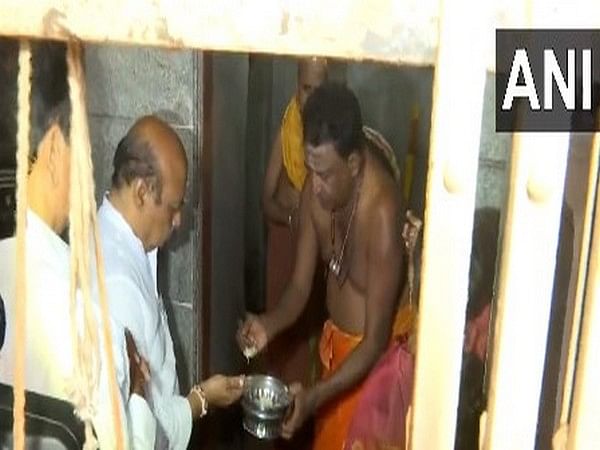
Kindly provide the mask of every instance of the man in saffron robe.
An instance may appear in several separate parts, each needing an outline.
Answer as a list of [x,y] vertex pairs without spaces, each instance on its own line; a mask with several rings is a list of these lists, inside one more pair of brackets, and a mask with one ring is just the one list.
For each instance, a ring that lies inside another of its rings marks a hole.
[[[342,450],[346,443],[351,422],[361,395],[361,385],[389,347],[395,314],[405,278],[401,224],[404,218],[400,191],[393,172],[385,158],[369,144],[373,137],[364,129],[359,104],[354,94],[347,87],[334,83],[324,83],[309,97],[302,112],[305,161],[308,173],[300,198],[297,248],[292,276],[276,308],[260,316],[249,315],[239,331],[238,338],[241,348],[254,347],[260,351],[277,335],[295,322],[307,303],[318,262],[322,260],[327,268],[327,291],[326,302],[330,318],[325,324],[320,345],[320,355],[324,373],[320,382],[309,388],[298,385],[293,386],[294,406],[283,427],[283,437],[290,437],[312,415],[317,413],[314,449]],[[403,308],[398,322],[410,323]]]

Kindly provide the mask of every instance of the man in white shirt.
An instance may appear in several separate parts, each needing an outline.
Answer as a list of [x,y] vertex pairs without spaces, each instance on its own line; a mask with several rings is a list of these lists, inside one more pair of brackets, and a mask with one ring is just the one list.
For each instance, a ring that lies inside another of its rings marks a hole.
[[[68,245],[60,238],[68,223],[70,172],[70,149],[65,137],[69,135],[70,106],[66,76],[65,45],[56,43],[33,44],[31,104],[32,148],[36,150],[28,179],[28,206],[26,232],[27,308],[25,353],[26,365],[26,389],[42,394],[68,400],[74,357],[72,351],[69,304],[70,280],[70,257]],[[139,378],[131,383],[124,329],[112,322],[111,326],[116,375],[119,391],[118,403],[126,448],[148,449],[154,447],[156,423],[151,411],[141,394]],[[0,294],[4,300],[6,311],[6,339],[0,354],[0,382],[12,385],[14,380],[15,329],[20,325],[14,322],[16,272],[16,238],[0,240]],[[112,409],[106,369],[106,350],[101,343],[100,375],[93,426],[102,449],[116,448]],[[48,448],[43,440],[40,448]],[[132,383],[136,392],[130,394]]]
[[114,169],[111,188],[99,210],[100,229],[106,269],[106,283],[112,316],[123,326],[130,330],[140,353],[148,362],[152,376],[147,387],[151,407],[158,421],[156,448],[185,449],[190,437],[193,419],[204,416],[207,406],[227,406],[240,398],[244,378],[216,375],[204,381],[186,397],[180,395],[172,340],[163,303],[155,288],[150,256],[155,249],[163,245],[180,224],[187,177],[187,161],[182,143],[173,129],[156,117],[148,116],[138,120],[118,145],[113,162]]

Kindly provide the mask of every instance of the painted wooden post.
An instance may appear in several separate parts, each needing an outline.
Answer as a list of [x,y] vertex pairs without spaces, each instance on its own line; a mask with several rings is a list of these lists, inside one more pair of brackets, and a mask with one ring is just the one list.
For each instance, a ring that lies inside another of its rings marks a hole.
[[484,449],[495,450],[526,450],[534,448],[552,293],[569,139],[569,133],[518,133],[514,136],[510,167],[510,173],[500,264],[491,378]]
[[437,61],[435,70],[431,132],[424,230],[415,384],[411,422],[412,428],[411,449],[454,449],[455,429],[458,401],[471,245],[485,78],[486,32],[490,34],[484,2],[460,1],[442,1]]

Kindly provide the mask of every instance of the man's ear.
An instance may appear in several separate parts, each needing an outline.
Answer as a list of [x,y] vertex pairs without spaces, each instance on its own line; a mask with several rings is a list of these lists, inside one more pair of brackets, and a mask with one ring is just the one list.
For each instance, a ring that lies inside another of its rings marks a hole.
[[355,151],[349,155],[348,160],[348,165],[352,176],[355,177],[359,174],[362,161],[362,155]]
[[134,198],[134,203],[137,208],[143,208],[146,198],[147,193],[148,195],[148,187],[146,182],[141,178],[136,178],[133,182],[132,194]]

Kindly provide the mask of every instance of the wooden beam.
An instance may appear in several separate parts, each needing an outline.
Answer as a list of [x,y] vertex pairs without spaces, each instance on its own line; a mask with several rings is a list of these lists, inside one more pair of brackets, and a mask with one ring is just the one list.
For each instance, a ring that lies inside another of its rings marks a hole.
[[[432,65],[435,60],[438,38],[439,0],[342,0],[334,1],[312,0],[93,0],[1,0],[0,5],[0,35],[56,39],[68,39],[71,35],[88,42],[246,52],[263,52],[277,54],[307,55],[314,54],[360,60],[365,59],[417,65]],[[535,26],[600,28],[600,2],[589,0],[566,2],[559,0],[533,0],[537,19]],[[525,11],[520,0],[503,0],[489,5],[492,9],[492,20],[481,38],[493,45],[495,28],[525,26]],[[488,68],[494,68],[494,52],[492,46],[486,60]]]
[[324,2],[320,0],[291,1],[287,0],[214,0],[206,1],[184,0],[4,0],[0,4],[0,34],[63,39],[73,35],[86,41],[168,47],[245,52],[266,52],[276,54],[321,54],[356,59],[367,59],[415,64],[429,64],[433,61],[437,36],[436,0],[410,0],[399,2],[391,0],[352,0]]

